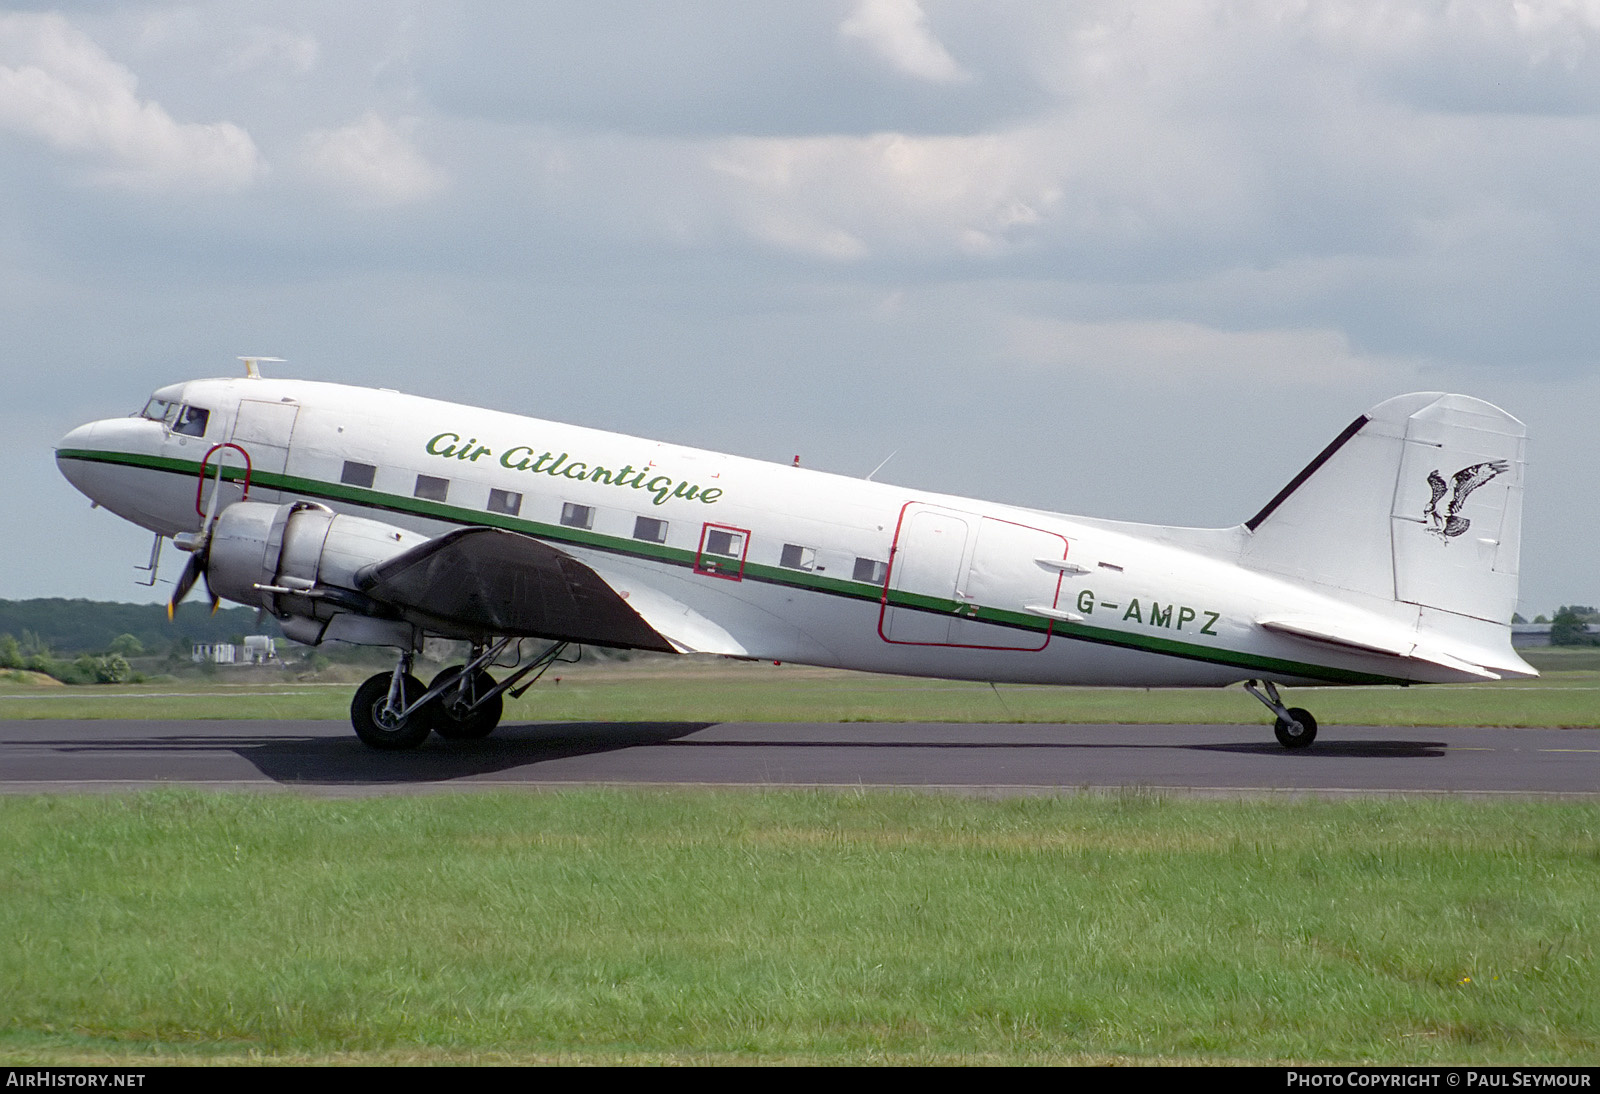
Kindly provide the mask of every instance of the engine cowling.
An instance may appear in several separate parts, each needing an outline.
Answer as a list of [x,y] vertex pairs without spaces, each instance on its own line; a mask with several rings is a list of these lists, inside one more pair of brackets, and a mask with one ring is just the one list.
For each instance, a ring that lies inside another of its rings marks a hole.
[[272,612],[289,638],[312,646],[327,638],[369,644],[409,646],[415,643],[414,629],[395,612],[357,590],[355,576],[362,567],[384,561],[427,541],[429,537],[380,522],[341,514],[315,502],[296,502],[277,505],[240,501],[221,511],[210,534],[205,576],[214,595]]

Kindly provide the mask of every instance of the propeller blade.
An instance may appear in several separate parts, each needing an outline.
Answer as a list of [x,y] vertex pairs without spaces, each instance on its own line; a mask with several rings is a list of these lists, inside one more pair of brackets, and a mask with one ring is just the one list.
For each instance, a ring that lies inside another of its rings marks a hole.
[[201,552],[194,552],[188,561],[178,579],[167,607],[169,622],[173,619],[176,607],[185,599],[203,572],[204,566],[204,559]]
[[218,610],[220,599],[211,589],[208,571],[211,536],[216,519],[216,505],[221,483],[221,467],[219,463],[216,481],[201,528],[196,533],[179,533],[173,537],[174,545],[192,554],[177,582],[172,596],[168,603],[168,619],[172,621],[177,606],[184,600],[200,578],[204,576],[212,614]]

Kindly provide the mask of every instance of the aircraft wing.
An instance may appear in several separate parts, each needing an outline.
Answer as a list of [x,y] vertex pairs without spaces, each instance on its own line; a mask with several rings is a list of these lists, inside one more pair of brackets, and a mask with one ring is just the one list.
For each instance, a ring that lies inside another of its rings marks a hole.
[[606,581],[577,559],[532,537],[496,528],[472,527],[449,532],[388,559],[360,568],[355,581],[364,594],[401,610],[408,618],[440,631],[463,636],[533,635],[598,645],[676,652],[675,647],[640,616]]

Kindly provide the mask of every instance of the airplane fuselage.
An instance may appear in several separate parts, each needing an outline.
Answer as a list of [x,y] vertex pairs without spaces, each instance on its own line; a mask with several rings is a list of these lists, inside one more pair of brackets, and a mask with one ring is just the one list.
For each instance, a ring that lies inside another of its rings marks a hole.
[[144,415],[90,423],[63,437],[56,454],[64,475],[98,504],[162,536],[194,531],[212,504],[304,499],[433,537],[458,526],[490,526],[537,538],[582,561],[683,650],[892,673],[1020,683],[1144,686],[1218,686],[1258,677],[1289,683],[1403,683],[1482,679],[1484,673],[1271,628],[1263,618],[1331,620],[1362,634],[1417,627],[1417,606],[1374,595],[1366,601],[1243,564],[1247,529],[1195,530],[1121,524],[945,495],[401,394],[317,382],[243,378],[194,381],[160,390]]

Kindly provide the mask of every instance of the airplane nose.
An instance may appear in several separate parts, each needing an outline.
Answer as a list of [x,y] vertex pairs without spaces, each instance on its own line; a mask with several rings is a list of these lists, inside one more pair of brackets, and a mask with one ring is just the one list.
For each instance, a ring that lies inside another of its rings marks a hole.
[[195,480],[161,473],[162,450],[166,435],[160,422],[139,417],[97,420],[72,430],[58,441],[54,456],[63,477],[92,502],[150,530],[169,535],[179,531],[192,530]]
[[57,442],[55,448],[58,453],[64,450],[91,447],[94,434],[101,423],[97,422],[91,422],[72,429]]
[[63,436],[55,445],[55,455],[58,468],[63,475],[73,486],[93,499],[87,480],[91,465],[82,458],[84,454],[96,451],[95,436],[100,423],[93,422],[76,427]]

